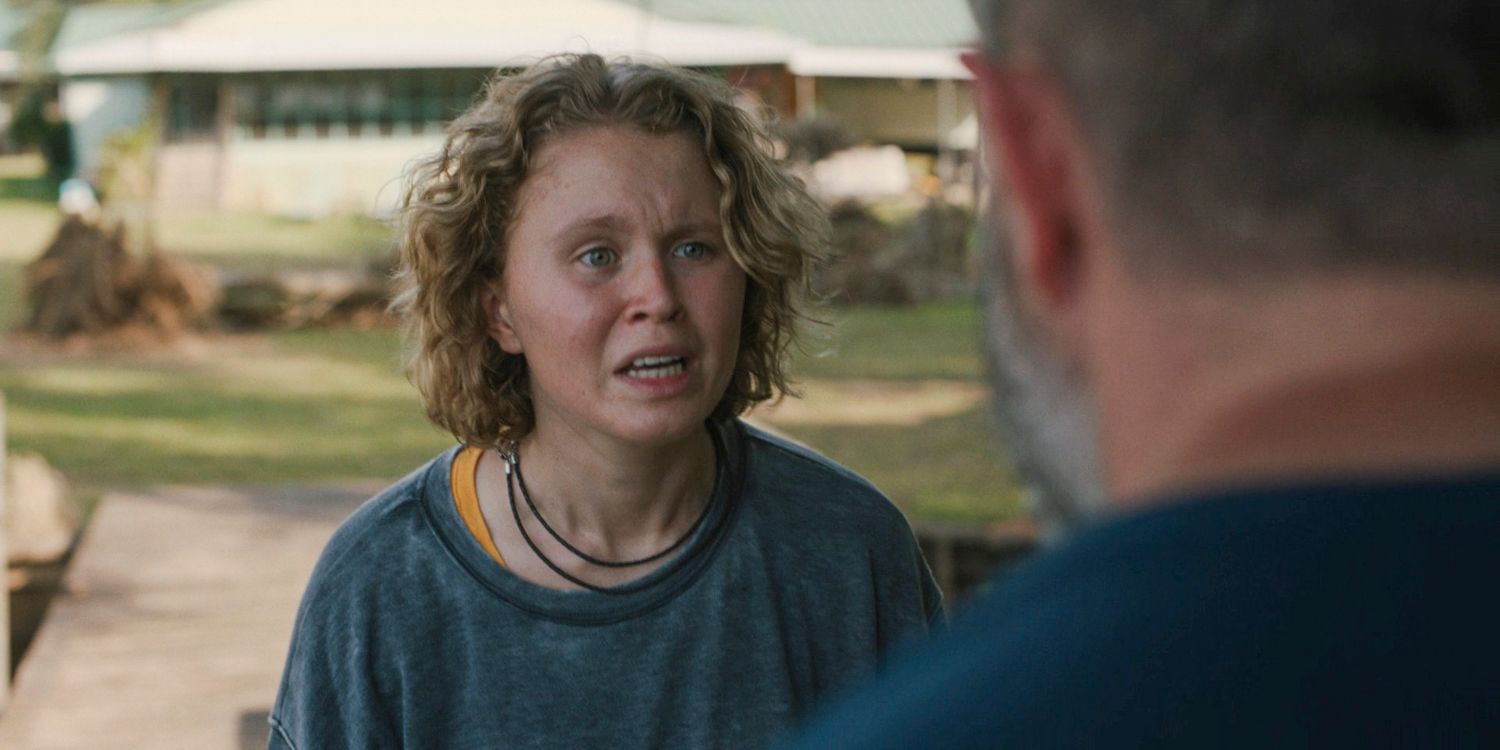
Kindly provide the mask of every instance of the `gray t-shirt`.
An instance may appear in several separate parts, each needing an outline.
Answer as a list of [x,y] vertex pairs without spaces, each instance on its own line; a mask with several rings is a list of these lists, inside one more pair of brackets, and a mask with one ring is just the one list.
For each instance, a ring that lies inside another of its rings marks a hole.
[[684,747],[761,747],[832,692],[869,672],[892,643],[924,634],[942,623],[941,597],[905,520],[896,508],[867,482],[831,461],[735,421],[715,425],[723,451],[707,519],[681,552],[658,570],[608,593],[550,590],[516,578],[490,558],[468,531],[455,509],[448,477],[455,447],[368,502],[344,523],[327,545],[304,594],[272,719],[271,748]]

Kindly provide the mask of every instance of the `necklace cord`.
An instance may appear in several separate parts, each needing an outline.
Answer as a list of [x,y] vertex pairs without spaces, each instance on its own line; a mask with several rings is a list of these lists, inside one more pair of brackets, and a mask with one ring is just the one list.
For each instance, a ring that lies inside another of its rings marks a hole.
[[566,580],[588,590],[606,594],[622,593],[607,587],[603,587],[590,583],[570,574],[562,569],[543,553],[524,528],[515,500],[510,473],[508,472],[506,478],[511,511],[523,539],[536,556],[552,571]]
[[[679,548],[698,531],[705,521],[713,504],[713,492],[694,522],[685,533],[667,547],[646,557],[624,561],[603,560],[589,555],[571,544],[549,525],[531,498],[521,471],[518,444],[512,443],[508,450],[500,451],[501,458],[507,463],[506,479],[507,493],[514,520],[523,539],[536,556],[551,570],[566,580],[589,590],[604,593],[618,593],[613,589],[590,584],[565,571],[544,554],[525,528],[515,501],[515,495],[519,493],[534,516],[551,537],[571,553],[584,561],[597,566],[612,568],[625,568],[639,566],[659,559]],[[715,455],[715,471],[714,490],[718,489],[724,450],[717,435],[711,427],[709,431]],[[516,479],[514,486],[511,479],[513,473]]]
[[[612,568],[623,568],[634,567],[658,560],[682,546],[686,541],[694,535],[707,516],[711,500],[705,503],[703,509],[688,530],[670,545],[648,556],[633,560],[615,561],[598,558],[590,555],[570,543],[548,523],[533,501],[526,485],[520,464],[519,450],[512,450],[510,459],[522,499],[545,531],[568,551],[579,558],[596,566]],[[719,449],[715,440],[715,465],[717,470]],[[717,477],[714,486],[718,484]]]

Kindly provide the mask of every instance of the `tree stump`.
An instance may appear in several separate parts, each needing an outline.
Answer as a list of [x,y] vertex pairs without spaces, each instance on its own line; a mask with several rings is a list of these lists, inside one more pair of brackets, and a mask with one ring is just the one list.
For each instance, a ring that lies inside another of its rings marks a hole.
[[76,335],[99,336],[127,328],[143,329],[168,340],[203,322],[214,304],[217,290],[208,276],[153,247],[140,258],[127,251],[120,228],[111,233],[72,215],[63,222],[51,244],[38,259],[27,266],[24,277],[30,311],[23,329],[57,340]]

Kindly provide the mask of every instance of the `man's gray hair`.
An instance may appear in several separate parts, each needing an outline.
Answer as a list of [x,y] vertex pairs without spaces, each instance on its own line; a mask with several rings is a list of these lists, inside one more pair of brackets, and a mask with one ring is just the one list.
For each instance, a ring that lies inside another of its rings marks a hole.
[[1500,219],[1500,66],[1493,45],[1500,36],[1500,5],[1475,0],[1322,0],[1298,3],[1251,0],[974,0],[986,50],[993,57],[1038,63],[1064,90],[1102,180],[1108,213],[1136,272],[1234,281],[1380,268],[1500,279],[1500,254],[1494,233]]

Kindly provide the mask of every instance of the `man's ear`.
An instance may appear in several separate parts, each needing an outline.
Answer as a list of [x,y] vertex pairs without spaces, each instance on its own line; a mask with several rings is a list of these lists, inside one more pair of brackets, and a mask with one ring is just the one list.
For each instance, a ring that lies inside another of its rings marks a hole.
[[964,61],[975,74],[974,88],[992,183],[1011,210],[1008,219],[1014,252],[1009,260],[1023,292],[1044,313],[1062,313],[1075,299],[1089,260],[1083,241],[1088,209],[1079,179],[1084,156],[1081,138],[1062,92],[1052,78],[1036,68],[1001,66],[975,51],[965,54]]
[[522,341],[517,333],[500,282],[487,285],[481,294],[481,302],[488,321],[487,329],[489,334],[505,352],[518,355],[523,353]]

